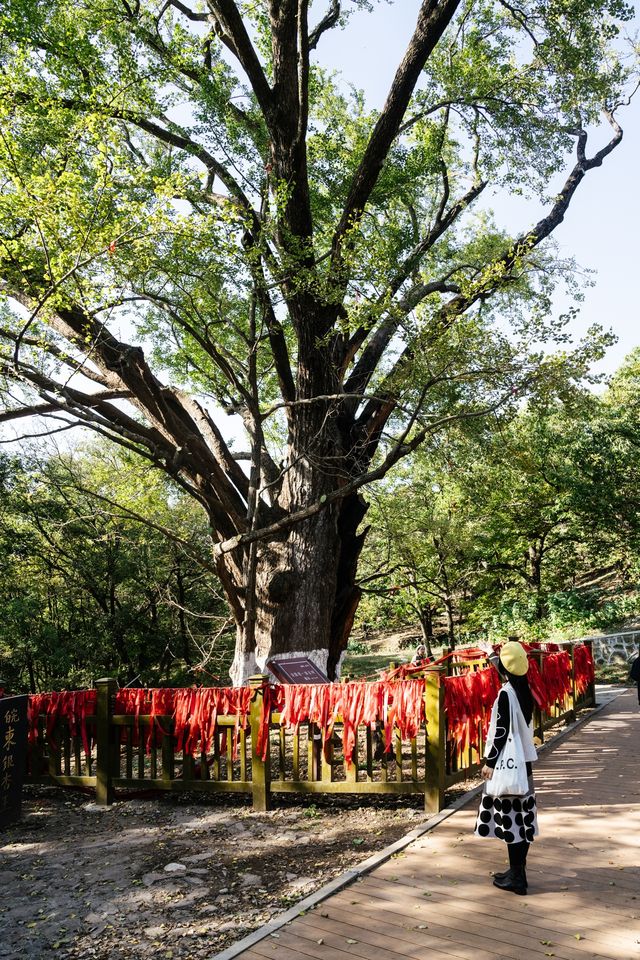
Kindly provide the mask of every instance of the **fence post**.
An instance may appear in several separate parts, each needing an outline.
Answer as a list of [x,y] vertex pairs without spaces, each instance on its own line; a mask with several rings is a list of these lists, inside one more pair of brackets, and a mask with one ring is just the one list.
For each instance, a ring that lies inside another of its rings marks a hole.
[[595,681],[595,666],[594,643],[593,639],[588,639],[584,641],[591,654],[591,660],[594,666],[594,680],[589,684],[588,691],[588,696],[585,705],[589,705],[596,706]]
[[448,676],[452,675],[452,660],[451,655],[453,651],[449,646],[443,646],[440,659],[444,660],[444,665],[445,675]]
[[445,752],[445,732],[444,685],[445,669],[440,667],[428,670],[425,685],[425,712],[427,728],[425,759],[426,763],[425,780],[425,812],[438,813],[444,805],[446,753]]
[[570,649],[571,675],[571,686],[570,695],[571,699],[570,720],[569,722],[574,722],[576,719],[576,689],[575,666],[575,644],[571,642]]
[[116,680],[107,678],[96,681],[97,696],[96,719],[96,748],[97,752],[96,767],[96,802],[100,805],[110,805],[114,799],[113,776],[113,752],[112,748],[113,734],[111,723],[113,705],[116,689]]
[[[539,737],[540,743],[544,743],[544,727],[543,722],[544,720],[542,708],[534,700],[533,720],[533,733]],[[541,650],[531,650],[529,656],[536,659],[540,674],[542,675],[542,662],[543,656]]]
[[251,748],[252,764],[252,787],[253,809],[260,812],[270,810],[270,786],[271,780],[269,735],[267,729],[266,742],[266,754],[264,758],[258,755],[257,747],[261,726],[264,703],[264,690],[269,681],[268,674],[259,674],[249,677],[249,685],[253,691],[250,708]]

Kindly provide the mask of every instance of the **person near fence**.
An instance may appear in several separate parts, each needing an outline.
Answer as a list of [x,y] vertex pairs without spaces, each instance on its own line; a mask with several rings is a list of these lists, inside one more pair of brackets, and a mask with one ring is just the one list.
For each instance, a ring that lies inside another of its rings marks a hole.
[[640,654],[631,664],[630,668],[629,679],[637,683],[638,697],[638,702],[640,707]]
[[498,671],[503,681],[503,686],[493,705],[486,745],[482,775],[484,785],[474,833],[480,837],[493,837],[503,840],[507,845],[510,866],[508,870],[494,875],[493,883],[498,888],[524,896],[527,891],[526,863],[529,846],[538,832],[536,799],[531,766],[537,755],[533,740],[532,721],[534,703],[527,678],[528,662],[526,652],[518,641],[510,641],[502,645],[498,658],[489,644],[483,644],[482,648]]
[[417,665],[421,664],[425,661],[429,662],[430,658],[428,658],[426,645],[422,643],[419,643],[416,648],[414,655],[411,661],[411,665]]

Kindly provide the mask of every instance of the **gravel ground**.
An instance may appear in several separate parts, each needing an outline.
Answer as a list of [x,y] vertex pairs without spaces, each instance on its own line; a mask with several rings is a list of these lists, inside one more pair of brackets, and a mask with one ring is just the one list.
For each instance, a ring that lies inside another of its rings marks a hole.
[[83,794],[51,787],[26,788],[22,820],[0,835],[0,959],[5,960],[48,960],[52,957],[121,960],[150,956],[180,960],[212,956],[350,867],[407,833],[425,818],[420,798],[372,798],[365,801],[350,797],[282,798],[277,809],[265,814],[253,813],[249,800],[199,795],[152,797],[122,800],[102,809]]

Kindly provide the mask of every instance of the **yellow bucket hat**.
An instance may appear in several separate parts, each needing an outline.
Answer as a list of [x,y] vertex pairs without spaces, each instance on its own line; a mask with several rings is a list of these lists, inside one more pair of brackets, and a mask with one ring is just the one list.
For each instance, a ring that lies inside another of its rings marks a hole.
[[528,671],[529,664],[526,653],[522,645],[516,641],[509,641],[504,643],[500,650],[499,657],[501,663],[508,672],[516,676],[524,676]]

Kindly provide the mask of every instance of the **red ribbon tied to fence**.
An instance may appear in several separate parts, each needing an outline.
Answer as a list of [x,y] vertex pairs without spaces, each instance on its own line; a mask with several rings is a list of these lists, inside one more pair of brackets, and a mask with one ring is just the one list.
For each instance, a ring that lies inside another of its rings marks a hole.
[[479,731],[486,737],[491,707],[501,687],[499,675],[492,667],[444,678],[444,698],[447,721],[448,739],[454,741],[462,751],[469,744],[478,750],[479,744]]
[[329,756],[329,747],[336,723],[342,722],[343,755],[347,766],[352,764],[357,745],[357,729],[364,725],[373,728],[379,724],[383,726],[386,752],[391,749],[392,733],[395,725],[403,739],[411,739],[417,736],[424,718],[424,680],[407,680],[397,681],[382,680],[370,683],[356,681],[342,684],[297,684],[277,685],[274,690],[275,709],[280,713],[280,725],[296,731],[302,722],[316,724],[322,731],[325,756]]
[[580,696],[583,695],[588,686],[594,682],[595,676],[594,665],[590,647],[586,644],[579,644],[574,649],[574,679],[576,691]]
[[86,756],[90,754],[91,737],[87,725],[87,717],[94,715],[97,693],[95,689],[80,691],[63,691],[29,695],[28,706],[29,743],[33,743],[37,740],[38,721],[43,712],[46,717],[46,731],[48,741],[55,745],[54,728],[61,718],[67,722],[71,736],[80,735]]
[[[257,691],[251,687],[228,688],[122,688],[115,693],[115,714],[134,715],[133,743],[139,743],[139,716],[150,716],[146,747],[148,752],[161,735],[169,733],[161,728],[158,717],[172,717],[177,750],[189,754],[211,752],[220,716],[233,717],[233,759],[237,758],[238,730],[247,724],[252,697],[261,693],[262,703],[257,732],[257,755],[266,759],[272,713],[277,712],[281,726],[296,730],[302,722],[316,724],[322,732],[325,756],[329,757],[329,747],[336,723],[342,723],[343,758],[349,767],[357,751],[358,727],[383,728],[386,753],[391,749],[394,726],[402,739],[414,739],[425,720],[425,679],[385,679],[372,682],[357,681],[341,684],[295,685],[264,685]],[[490,710],[501,686],[497,671],[491,667],[444,678],[444,699],[449,739],[463,749],[467,744],[479,748],[479,732],[486,736]],[[29,743],[37,741],[39,718],[45,715],[47,736],[52,744],[56,723],[66,720],[71,736],[80,735],[86,755],[91,753],[92,729],[86,718],[96,715],[97,690],[32,694],[28,700]],[[529,657],[528,679],[534,699],[542,711],[563,700],[571,690],[571,657],[566,651],[542,652],[542,671],[535,657]],[[588,645],[577,644],[573,654],[575,690],[581,696],[594,679],[594,664]]]

